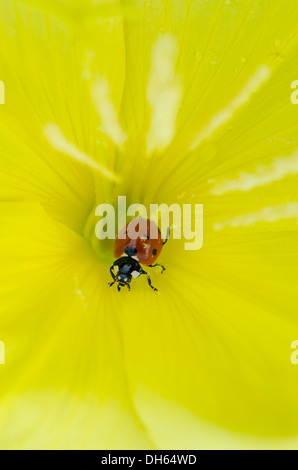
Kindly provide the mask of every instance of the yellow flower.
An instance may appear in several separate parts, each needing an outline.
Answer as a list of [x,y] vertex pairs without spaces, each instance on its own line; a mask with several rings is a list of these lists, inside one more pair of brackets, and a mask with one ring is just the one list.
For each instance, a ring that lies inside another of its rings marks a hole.
[[[0,79],[5,86],[5,104],[0,106],[0,262],[0,340],[5,347],[5,365],[0,365],[0,448],[47,448],[148,449],[277,447],[297,449],[298,419],[298,367],[291,362],[291,343],[298,338],[297,303],[298,250],[297,239],[298,108],[291,101],[291,83],[298,78],[297,52],[298,12],[295,0],[184,0],[164,1],[2,0],[0,7]],[[111,243],[99,242],[95,236],[95,205],[105,202],[116,204],[118,194],[127,196],[129,203],[204,203],[204,245],[200,251],[184,251],[183,240],[170,240],[160,256],[168,271],[162,276],[153,272],[152,278],[160,293],[154,294],[143,279],[135,281],[131,292],[108,289],[109,267],[113,261]]]

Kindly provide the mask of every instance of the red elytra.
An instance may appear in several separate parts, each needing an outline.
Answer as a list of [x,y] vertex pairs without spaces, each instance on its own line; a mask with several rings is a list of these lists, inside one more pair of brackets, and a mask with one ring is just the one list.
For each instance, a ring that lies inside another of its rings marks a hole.
[[[130,234],[129,223],[123,228],[119,234],[119,238],[116,239],[114,247],[114,257],[118,258],[125,254],[125,248],[128,247],[135,248],[137,251],[135,256],[141,264],[149,266],[154,263],[160,254],[162,249],[163,243],[162,237],[157,225],[149,219],[144,219],[138,218],[137,224],[135,218],[132,222],[136,223],[135,228],[136,232],[139,232],[139,236],[135,239],[130,238]],[[156,236],[159,238],[151,238],[150,234]]]

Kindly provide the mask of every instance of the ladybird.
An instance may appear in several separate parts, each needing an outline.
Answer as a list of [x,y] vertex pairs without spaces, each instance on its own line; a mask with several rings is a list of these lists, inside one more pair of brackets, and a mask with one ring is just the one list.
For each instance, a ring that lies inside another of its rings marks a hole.
[[[169,229],[167,234],[167,238],[163,240],[159,229],[155,222],[148,219],[137,218],[127,224],[121,231],[115,242],[114,251],[114,257],[117,258],[111,267],[110,271],[113,281],[109,283],[110,287],[117,283],[118,292],[123,287],[127,286],[130,291],[130,280],[138,277],[143,274],[147,276],[147,282],[154,291],[158,291],[151,283],[150,275],[142,268],[141,264],[150,267],[161,267],[161,272],[165,271],[165,267],[159,263],[155,263],[161,252],[163,246],[167,241],[169,237]],[[133,238],[132,234],[134,227],[137,229],[138,236]]]

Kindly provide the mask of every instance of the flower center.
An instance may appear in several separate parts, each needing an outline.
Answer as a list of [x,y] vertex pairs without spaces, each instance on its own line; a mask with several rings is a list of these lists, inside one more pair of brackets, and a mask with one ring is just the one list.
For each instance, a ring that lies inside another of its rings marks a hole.
[[95,255],[101,260],[107,263],[111,263],[113,259],[113,252],[114,248],[115,240],[106,238],[101,240],[102,239],[97,238],[95,230],[96,224],[98,223],[98,219],[95,214],[96,206],[94,206],[89,215],[87,219],[85,224],[83,233],[85,238],[90,245]]

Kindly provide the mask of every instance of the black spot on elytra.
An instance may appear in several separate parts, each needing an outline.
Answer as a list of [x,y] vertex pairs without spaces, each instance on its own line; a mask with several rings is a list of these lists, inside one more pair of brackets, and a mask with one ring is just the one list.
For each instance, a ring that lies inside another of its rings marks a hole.
[[153,249],[152,253],[154,257],[156,255],[157,251],[157,249]]

